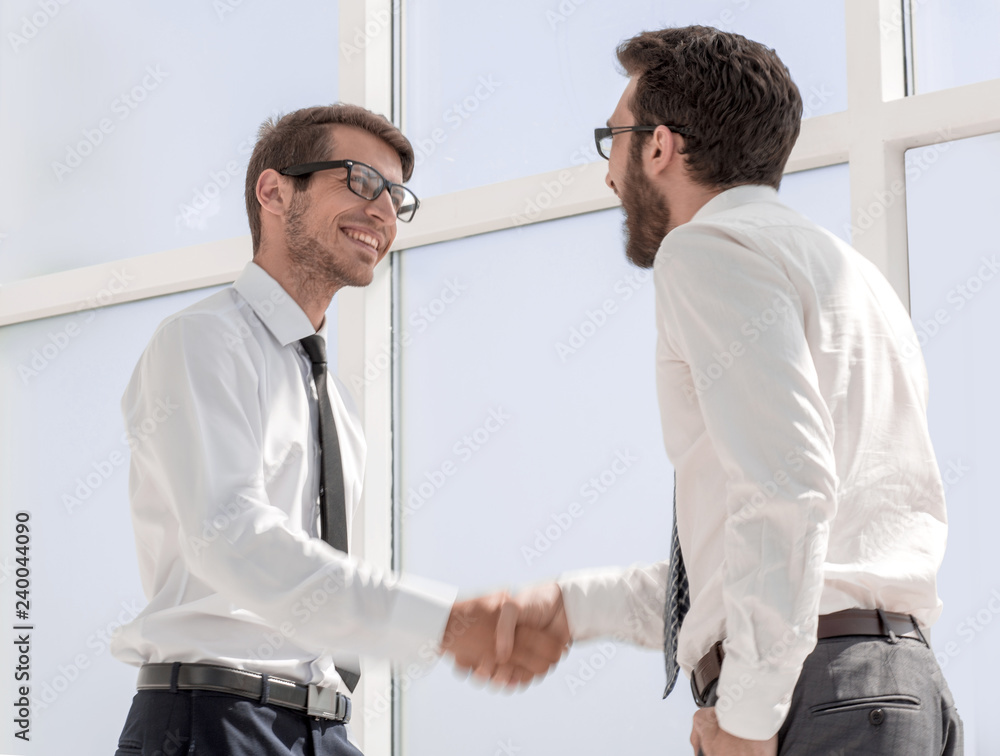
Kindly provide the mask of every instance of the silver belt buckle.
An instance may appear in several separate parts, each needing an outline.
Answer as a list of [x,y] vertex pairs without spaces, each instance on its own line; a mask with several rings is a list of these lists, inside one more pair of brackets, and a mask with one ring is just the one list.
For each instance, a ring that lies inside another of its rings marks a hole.
[[350,721],[351,713],[351,702],[349,697],[339,694],[333,688],[322,688],[314,684],[309,684],[307,694],[307,712],[309,716],[341,721],[346,723]]

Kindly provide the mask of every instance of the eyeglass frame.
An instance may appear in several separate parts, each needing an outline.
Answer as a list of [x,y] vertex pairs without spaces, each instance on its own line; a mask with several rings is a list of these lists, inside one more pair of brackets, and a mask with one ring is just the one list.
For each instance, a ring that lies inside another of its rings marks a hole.
[[[347,178],[347,187],[353,194],[369,201],[375,201],[384,191],[389,190],[390,201],[392,201],[391,189],[398,186],[414,198],[414,207],[408,218],[403,218],[396,208],[396,217],[400,220],[407,223],[411,221],[420,205],[419,198],[407,187],[403,184],[389,181],[381,173],[371,166],[362,162],[348,159],[349,160],[321,161],[300,164],[277,170],[279,174],[292,177],[302,177],[320,171],[346,167],[348,171]],[[361,166],[371,171],[382,180],[382,188],[372,197],[366,197],[353,189],[350,179],[352,170],[355,165]]]
[[[598,154],[605,159],[610,160],[609,155],[606,155],[601,148],[601,140],[607,137],[612,137],[620,133],[635,132],[653,132],[660,126],[638,125],[637,126],[601,127],[594,128],[595,143]],[[689,131],[687,127],[661,124],[670,131],[686,137],[694,137],[693,133]]]

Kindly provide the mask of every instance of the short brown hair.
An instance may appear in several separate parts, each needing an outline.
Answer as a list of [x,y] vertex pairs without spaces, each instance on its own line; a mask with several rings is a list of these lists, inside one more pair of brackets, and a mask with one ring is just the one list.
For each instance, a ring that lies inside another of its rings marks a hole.
[[[638,76],[635,92],[629,105],[638,125],[669,125],[687,128],[693,136],[684,136],[683,154],[693,178],[702,185],[722,189],[744,184],[780,185],[783,170],[799,133],[802,111],[801,96],[789,73],[773,49],[739,35],[700,25],[644,32],[620,44],[616,57],[629,76]],[[632,147],[638,152],[650,134],[638,132]]]
[[[357,105],[338,103],[332,105],[304,108],[282,116],[266,120],[259,129],[258,139],[248,164],[245,187],[245,200],[252,238],[254,256],[258,252],[261,239],[261,207],[256,196],[256,184],[261,174],[268,169],[278,170],[299,164],[330,159],[333,146],[331,127],[335,125],[353,126],[365,130],[382,140],[396,151],[400,158],[404,182],[411,177],[414,165],[414,152],[408,139],[386,118]],[[306,190],[312,175],[293,178],[295,191]]]

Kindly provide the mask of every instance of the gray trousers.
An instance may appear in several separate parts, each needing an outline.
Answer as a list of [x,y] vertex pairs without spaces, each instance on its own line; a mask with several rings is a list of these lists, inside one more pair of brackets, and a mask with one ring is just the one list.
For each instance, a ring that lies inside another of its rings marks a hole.
[[900,638],[893,644],[888,638],[850,636],[821,640],[806,660],[792,699],[790,713],[779,733],[778,756],[959,756],[964,753],[962,723],[933,652],[919,640]]
[[168,690],[141,690],[135,695],[114,756],[189,756],[195,754],[207,756],[363,756],[348,740],[344,725],[328,720],[309,717],[306,713],[229,694],[184,689],[173,693]]

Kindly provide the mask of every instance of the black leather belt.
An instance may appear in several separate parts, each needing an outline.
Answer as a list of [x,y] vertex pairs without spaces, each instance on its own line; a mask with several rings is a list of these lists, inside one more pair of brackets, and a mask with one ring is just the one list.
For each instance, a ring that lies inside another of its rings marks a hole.
[[[847,636],[875,636],[888,637],[893,642],[899,638],[912,638],[927,643],[924,633],[911,615],[876,610],[858,609],[849,609],[818,617],[817,640]],[[702,708],[714,705],[716,694],[715,688],[720,674],[724,657],[723,642],[718,640],[694,667],[691,677],[691,689],[696,704]]]
[[328,688],[321,688],[315,685],[304,685],[280,678],[237,669],[208,664],[178,663],[145,664],[140,668],[137,683],[138,690],[202,690],[225,693],[256,700],[264,704],[274,704],[305,713],[311,716],[328,719],[347,724],[351,718],[351,698]]

